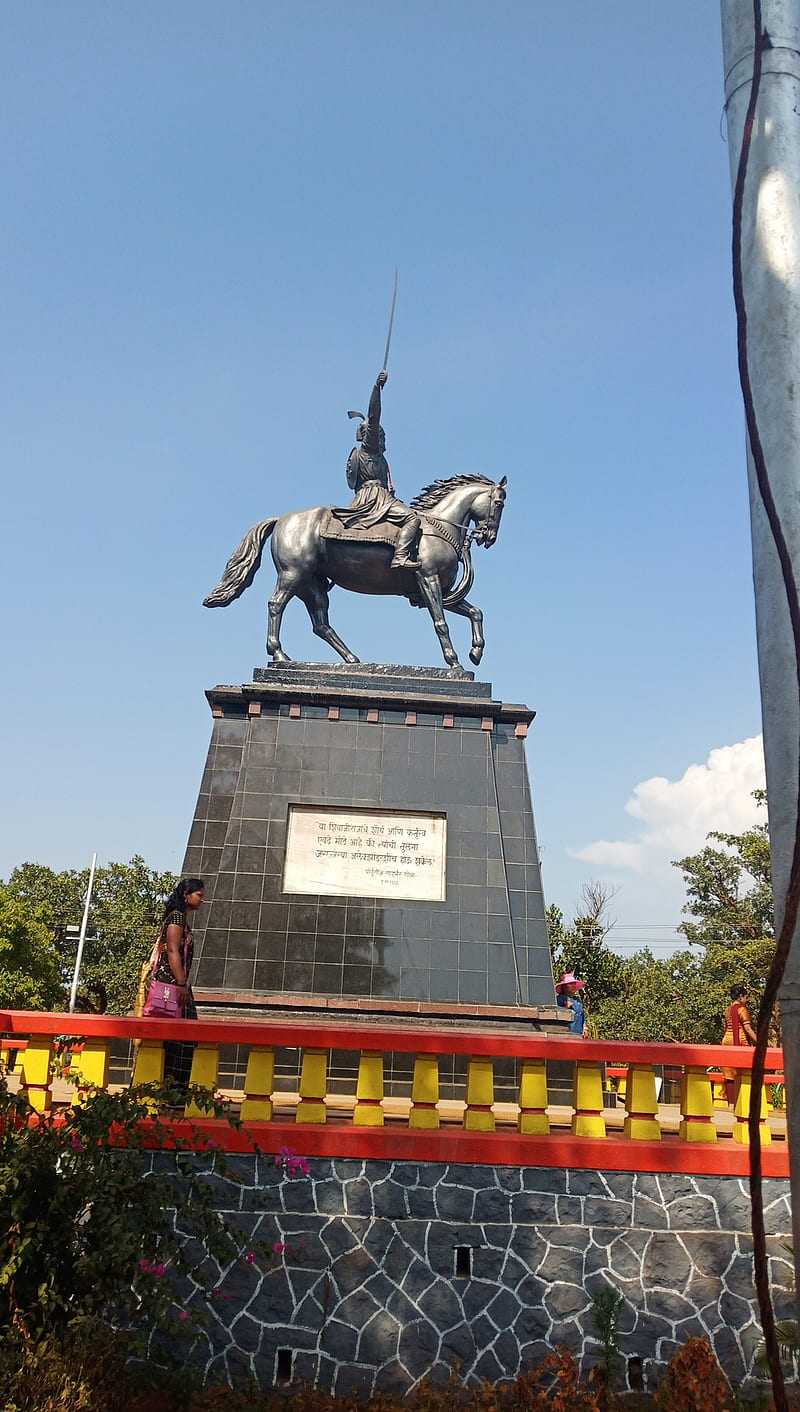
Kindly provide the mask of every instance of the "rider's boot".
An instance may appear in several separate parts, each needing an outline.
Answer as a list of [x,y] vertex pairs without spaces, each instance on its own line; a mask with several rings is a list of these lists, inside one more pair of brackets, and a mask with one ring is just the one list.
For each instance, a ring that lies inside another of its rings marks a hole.
[[415,569],[419,567],[419,562],[414,553],[420,530],[420,519],[415,515],[410,517],[401,527],[399,532],[395,551],[390,567],[395,568],[410,568]]

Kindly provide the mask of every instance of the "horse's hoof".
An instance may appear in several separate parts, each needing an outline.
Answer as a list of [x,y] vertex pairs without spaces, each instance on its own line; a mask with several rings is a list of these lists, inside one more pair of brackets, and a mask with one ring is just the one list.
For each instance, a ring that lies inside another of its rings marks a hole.
[[354,654],[348,654],[344,659],[347,664],[360,664],[360,660]]
[[474,648],[470,650],[469,655],[470,660],[477,666],[481,661],[483,653],[483,647],[478,648]]
[[449,675],[454,678],[465,678],[470,674],[458,663],[450,664]]

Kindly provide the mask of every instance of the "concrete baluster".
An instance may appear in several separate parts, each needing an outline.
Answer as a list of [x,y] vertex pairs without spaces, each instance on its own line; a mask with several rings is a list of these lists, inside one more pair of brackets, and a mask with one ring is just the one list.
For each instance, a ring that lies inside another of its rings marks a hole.
[[382,1101],[384,1094],[384,1074],[383,1053],[375,1051],[363,1051],[360,1056],[356,1092],[356,1102],[353,1118],[354,1126],[383,1126],[384,1120]]
[[53,1042],[50,1036],[35,1036],[30,1038],[22,1060],[21,1068],[22,1088],[31,1106],[38,1112],[49,1112],[52,1104],[51,1083],[51,1069],[53,1053]]
[[273,1106],[271,1098],[274,1086],[275,1057],[273,1049],[265,1046],[255,1046],[250,1050],[245,1079],[245,1094],[240,1113],[242,1121],[271,1121],[273,1114]]
[[589,1061],[576,1061],[573,1085],[573,1102],[574,1112],[571,1125],[573,1135],[583,1137],[606,1138],[606,1127],[603,1115],[603,1079],[602,1068],[598,1063]]
[[471,1057],[468,1062],[466,1088],[466,1107],[463,1123],[465,1129],[473,1131],[493,1132],[495,1128],[495,1119],[492,1110],[494,1099],[494,1086],[493,1063],[491,1059]]
[[623,1130],[625,1138],[641,1140],[660,1140],[661,1136],[655,1078],[652,1066],[648,1064],[630,1064],[628,1071],[626,1090],[626,1117]]
[[409,1127],[421,1129],[438,1129],[441,1124],[437,1105],[439,1098],[439,1058],[434,1055],[417,1055],[414,1066],[411,1096],[411,1109],[409,1117]]
[[[735,1086],[733,1140],[740,1144],[749,1145],[749,1131],[748,1124],[752,1085],[752,1074],[749,1069],[738,1071]],[[759,1125],[761,1146],[772,1143],[772,1134],[767,1123],[767,1102],[766,1089],[762,1086]]]
[[98,1038],[89,1038],[84,1042],[81,1054],[73,1061],[77,1072],[77,1092],[75,1098],[76,1104],[85,1102],[90,1088],[107,1089],[109,1074],[109,1041]]
[[[163,1042],[155,1039],[141,1039],[136,1050],[132,1082],[133,1086],[155,1083],[159,1084],[163,1083],[164,1069],[164,1049]],[[155,1109],[158,1105],[154,1101],[149,1101],[148,1106]]]
[[711,1081],[705,1067],[687,1066],[684,1070],[681,1085],[681,1112],[682,1116],[679,1128],[679,1135],[682,1140],[689,1142],[717,1142],[717,1134],[713,1119],[714,1108]]
[[[196,1045],[191,1065],[190,1083],[209,1090],[212,1094],[216,1091],[219,1067],[219,1047],[213,1043],[203,1042]],[[192,1100],[186,1106],[185,1112],[187,1117],[196,1118],[213,1117],[213,1112]]]
[[519,1092],[519,1106],[518,1129],[520,1133],[531,1135],[547,1135],[550,1131],[550,1125],[546,1110],[548,1101],[546,1066],[544,1059],[524,1059],[521,1065]]
[[327,1050],[307,1048],[303,1052],[299,1092],[300,1098],[296,1113],[296,1123],[326,1124],[327,1114],[325,1101],[327,1082]]

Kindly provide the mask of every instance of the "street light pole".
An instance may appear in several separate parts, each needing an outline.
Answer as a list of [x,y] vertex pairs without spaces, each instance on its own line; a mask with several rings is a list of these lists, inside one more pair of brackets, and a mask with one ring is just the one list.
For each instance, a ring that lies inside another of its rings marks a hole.
[[86,934],[95,873],[97,856],[95,851],[92,859],[79,938],[68,1008],[69,1013],[73,1013],[75,1009],[79,976],[83,953]]
[[[800,1091],[795,1092],[794,1078],[800,1058],[800,649],[800,245],[800,0],[721,0],[725,80],[725,100],[734,200],[733,260],[740,376],[745,406],[755,600],[775,910],[776,962],[766,991],[779,990],[784,1039],[795,1258],[800,1261]],[[754,1067],[763,1061],[768,1015],[761,1015]]]

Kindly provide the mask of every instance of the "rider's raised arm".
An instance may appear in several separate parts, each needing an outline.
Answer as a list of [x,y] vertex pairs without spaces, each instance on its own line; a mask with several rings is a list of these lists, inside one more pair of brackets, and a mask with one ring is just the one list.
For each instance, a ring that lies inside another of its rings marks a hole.
[[368,411],[367,426],[363,441],[364,448],[370,451],[380,451],[379,438],[381,411],[381,389],[386,383],[388,376],[386,370],[382,370],[379,374],[371,394]]

